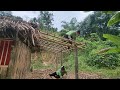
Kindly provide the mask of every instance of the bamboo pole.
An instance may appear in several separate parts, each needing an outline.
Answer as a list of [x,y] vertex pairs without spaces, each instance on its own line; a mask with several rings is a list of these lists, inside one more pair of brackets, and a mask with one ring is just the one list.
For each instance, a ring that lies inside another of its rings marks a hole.
[[62,59],[63,61],[63,54],[61,50],[61,67],[63,64]]
[[57,43],[64,46],[68,46],[74,48],[74,46],[70,44],[65,44],[62,42],[63,43],[59,42],[54,41],[56,40],[51,39],[50,41],[50,39],[39,37],[42,39],[48,41],[55,43]]
[[75,46],[75,79],[76,79],[80,78],[78,76],[78,49],[76,45]]
[[[43,42],[47,42],[47,43],[44,44],[44,46],[46,46],[49,49],[53,48],[53,49],[58,49],[59,50],[59,49],[67,49],[66,46],[63,46],[58,44],[54,44],[49,42],[49,43],[47,41],[43,41]],[[43,44],[42,44],[43,45]]]
[[55,58],[56,64],[56,71],[58,69],[58,65],[57,54],[55,54]]
[[[70,41],[74,43],[75,43],[75,41],[69,40],[68,39],[60,38],[57,40],[51,38],[51,39],[48,37],[48,35],[51,36],[48,34],[45,35],[47,36],[43,35],[44,36],[39,38],[45,38],[51,40],[52,40],[56,42],[65,43],[63,44],[68,44],[68,42],[63,42],[66,41]],[[39,37],[41,33],[38,33],[38,37]],[[54,35],[53,37],[55,38]],[[70,43],[69,45],[71,45]],[[64,40],[61,40],[62,39]],[[80,45],[81,45],[81,44],[80,43]]]
[[72,40],[70,40],[60,37],[50,34],[40,31],[39,32],[45,35],[49,35],[49,36],[57,38],[62,40],[71,41],[73,43],[78,44],[76,45],[81,45],[81,43],[76,42]]

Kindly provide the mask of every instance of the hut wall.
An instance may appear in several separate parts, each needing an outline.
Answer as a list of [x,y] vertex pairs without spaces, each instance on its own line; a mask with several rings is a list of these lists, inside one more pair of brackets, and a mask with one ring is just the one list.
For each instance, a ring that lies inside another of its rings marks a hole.
[[29,71],[30,71],[31,57],[31,53],[30,48],[20,41],[17,41],[15,45],[15,46],[12,51],[11,58],[8,68],[7,74],[7,78],[14,79],[24,79]]

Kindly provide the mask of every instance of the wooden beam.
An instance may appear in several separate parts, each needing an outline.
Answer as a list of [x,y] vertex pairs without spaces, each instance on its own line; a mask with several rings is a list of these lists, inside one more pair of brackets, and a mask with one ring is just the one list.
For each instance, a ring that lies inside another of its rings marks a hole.
[[40,44],[45,45],[49,43],[46,41],[41,40],[40,43]]
[[58,42],[55,41],[51,39],[50,41],[50,39],[39,37],[42,39],[48,41],[55,43],[57,43],[64,46],[68,46],[72,48],[74,48],[74,46],[70,44],[66,44]]
[[53,48],[59,49],[63,49],[61,48],[65,49],[66,46],[61,46],[63,45],[55,44],[50,42],[44,45],[47,46],[48,48],[52,48],[55,49]]
[[55,60],[56,66],[56,70],[58,70],[58,61],[57,56],[58,56],[56,52],[55,56]]
[[75,46],[75,79],[76,79],[80,78],[78,76],[78,49],[76,45]]
[[63,54],[61,50],[61,67],[63,64]]
[[[37,39],[45,39],[43,40],[49,41],[55,43],[62,44],[63,46],[67,45],[67,46],[70,45],[72,45],[68,43],[60,40],[57,40],[50,38],[43,36],[45,37],[40,37]],[[39,36],[40,36],[40,35],[39,34]],[[64,44],[65,45],[63,45],[63,44]]]
[[62,40],[69,41],[70,41],[78,45],[81,45],[83,43],[74,42],[76,41],[66,39],[61,37],[58,37],[54,35],[50,34],[40,31],[39,32],[45,35],[49,35],[49,36],[57,38]]
[[12,41],[14,40],[11,38],[0,38],[0,40]]
[[53,48],[51,49],[55,49],[60,50],[58,49],[62,50],[63,48],[57,45],[52,45],[51,43],[50,47],[47,48],[49,49]]
[[60,50],[51,48],[48,49],[48,47],[44,45],[39,45],[41,46],[45,49],[48,50],[55,52],[58,52]]
[[[47,41],[49,41],[54,43],[62,44],[63,46],[68,46],[74,48],[74,46],[70,44],[65,44],[64,42],[61,42],[61,41],[56,41],[55,39],[49,39],[48,37],[47,38],[43,35],[43,37],[39,37],[39,39],[43,39]],[[78,48],[81,48],[82,45],[84,45],[84,44],[82,44],[80,46],[78,46]],[[38,35],[41,36],[41,35]],[[40,34],[40,33],[39,33]],[[48,34],[47,35],[48,35]]]
[[42,43],[46,42],[48,44],[43,44],[45,45],[41,44],[42,46],[46,46],[47,48],[48,49],[52,49],[50,48],[55,49],[57,48],[58,50],[61,49],[65,49],[65,48],[57,44],[53,45],[54,44],[49,43],[46,41],[42,41],[39,43],[43,42]]

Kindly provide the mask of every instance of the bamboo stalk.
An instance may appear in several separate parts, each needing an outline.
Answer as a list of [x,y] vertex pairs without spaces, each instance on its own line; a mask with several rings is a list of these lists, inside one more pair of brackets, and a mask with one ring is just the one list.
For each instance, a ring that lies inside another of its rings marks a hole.
[[75,79],[78,79],[78,50],[76,45],[75,48]]
[[54,37],[56,37],[56,38],[68,41],[70,41],[78,45],[81,45],[81,43],[76,42],[72,40],[70,40],[60,37],[58,37],[54,35],[50,34],[40,31],[39,30],[40,33]]
[[69,44],[65,44],[60,42],[56,42],[55,40],[51,39],[51,40],[46,38],[42,38],[41,36],[41,39],[49,41],[55,43],[57,43],[64,46],[68,46],[73,48],[75,47]]

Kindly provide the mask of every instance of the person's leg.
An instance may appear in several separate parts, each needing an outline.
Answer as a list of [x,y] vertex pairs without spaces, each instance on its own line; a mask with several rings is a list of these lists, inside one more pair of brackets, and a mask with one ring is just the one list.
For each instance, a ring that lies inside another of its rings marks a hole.
[[55,75],[55,78],[58,79],[61,77],[59,75]]
[[53,73],[48,75],[52,76],[55,76],[56,74],[56,72]]
[[57,76],[56,72],[53,73],[48,75],[52,78],[53,75],[55,78],[59,78],[59,76]]

